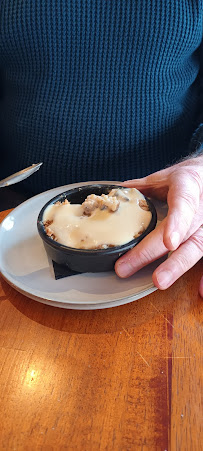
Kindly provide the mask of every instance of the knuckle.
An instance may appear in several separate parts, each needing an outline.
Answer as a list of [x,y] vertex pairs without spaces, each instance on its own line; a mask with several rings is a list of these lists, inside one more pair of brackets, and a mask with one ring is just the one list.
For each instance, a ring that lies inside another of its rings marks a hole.
[[[190,215],[188,216],[185,214],[186,210],[186,206],[188,207],[187,210],[188,213],[188,209],[192,217],[194,217],[198,210],[199,204],[199,202],[197,198],[194,198],[194,196],[192,193],[188,192],[184,194],[180,197],[183,199],[184,203],[183,207],[182,208],[182,214],[184,214],[184,219],[187,226],[187,224],[189,225],[191,221],[191,219]],[[180,212],[181,214],[181,211]]]
[[200,174],[200,172],[195,168],[190,168],[189,173],[191,177],[191,179],[195,182],[199,189],[200,193],[202,193],[203,187],[202,178],[202,174]]
[[186,256],[183,252],[176,255],[176,266],[177,266],[181,269],[181,273],[183,273],[187,270],[188,266],[188,258],[187,254]]
[[144,248],[140,249],[137,255],[137,259],[142,263],[144,264],[146,262],[152,261],[154,257],[153,253],[151,249],[147,247],[142,247]]
[[199,249],[203,256],[203,229],[201,226],[200,229],[197,230],[190,238],[191,242]]
[[197,167],[183,167],[178,169],[173,173],[171,175],[171,182],[174,189],[178,195],[179,189],[181,192],[181,196],[184,200],[192,209],[196,209],[199,203],[201,196],[203,190],[202,175]]

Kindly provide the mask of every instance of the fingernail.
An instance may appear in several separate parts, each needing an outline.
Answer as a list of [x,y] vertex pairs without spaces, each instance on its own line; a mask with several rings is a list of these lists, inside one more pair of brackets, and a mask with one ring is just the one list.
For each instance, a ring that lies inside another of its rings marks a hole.
[[132,275],[132,267],[129,263],[124,261],[124,262],[119,263],[117,266],[117,274],[121,277],[126,277],[130,275],[131,273]]
[[172,245],[175,250],[179,245],[180,243],[180,236],[178,232],[173,232],[170,239]]
[[172,273],[169,271],[162,271],[157,274],[157,279],[158,283],[162,289],[166,288],[171,285],[172,279]]

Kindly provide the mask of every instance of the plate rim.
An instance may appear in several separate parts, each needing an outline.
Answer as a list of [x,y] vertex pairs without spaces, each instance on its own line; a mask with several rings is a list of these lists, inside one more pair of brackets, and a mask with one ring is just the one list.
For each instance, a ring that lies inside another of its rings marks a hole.
[[[87,303],[88,302],[74,301],[70,302],[65,300],[51,299],[48,295],[44,298],[39,295],[43,293],[38,290],[31,288],[27,291],[27,286],[19,282],[19,285],[16,285],[15,280],[10,274],[9,278],[9,272],[0,267],[0,272],[4,280],[11,286],[16,290],[25,296],[32,299],[37,300],[42,303],[50,305],[54,303],[56,307],[67,308],[72,308],[71,306],[77,307],[79,309],[90,309],[109,308],[113,305],[108,304],[123,305],[132,302],[146,296],[157,290],[157,289],[152,282],[148,284],[146,288],[142,290],[137,293],[132,294],[111,300],[105,300],[101,299]],[[10,211],[3,220],[0,225],[0,234],[3,227],[4,222],[8,216],[30,203],[31,200],[36,200],[44,195],[55,193],[59,193],[72,188],[90,184],[104,184],[109,183],[118,184],[123,183],[118,181],[89,181],[85,182],[78,182],[73,184],[61,186],[49,189],[30,198],[20,204],[15,208]]]
[[43,304],[55,307],[67,309],[88,310],[95,310],[99,309],[112,308],[117,306],[121,306],[135,301],[141,299],[150,294],[158,290],[158,288],[153,285],[147,289],[143,290],[136,294],[119,299],[101,302],[89,304],[85,303],[79,303],[72,302],[74,303],[53,300],[41,297],[25,291],[17,286],[11,282],[1,273],[2,278],[14,289],[18,292],[24,296]]

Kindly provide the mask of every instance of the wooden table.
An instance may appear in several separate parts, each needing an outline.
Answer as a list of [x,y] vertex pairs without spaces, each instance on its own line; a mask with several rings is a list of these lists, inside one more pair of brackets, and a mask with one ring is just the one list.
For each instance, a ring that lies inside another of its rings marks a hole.
[[[104,310],[88,311],[79,311],[60,309],[38,303],[18,293],[2,279],[0,287],[0,309],[1,397],[0,450],[39,450],[98,451],[157,450],[198,451],[202,449],[203,438],[201,432],[202,416],[201,395],[201,325],[203,302],[198,295],[198,285],[202,271],[202,262],[200,262],[165,292],[157,291],[142,299],[123,306]],[[6,215],[8,211],[0,214],[1,221]]]

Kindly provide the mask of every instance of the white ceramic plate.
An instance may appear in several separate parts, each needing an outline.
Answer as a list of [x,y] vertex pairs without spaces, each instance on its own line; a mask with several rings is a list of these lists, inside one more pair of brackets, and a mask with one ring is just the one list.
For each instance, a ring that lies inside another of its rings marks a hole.
[[[40,194],[28,200],[20,205],[7,216],[2,223],[0,229],[0,270],[3,277],[10,285],[23,294],[37,301],[54,306],[65,308],[78,309],[98,309],[111,307],[121,305],[143,297],[151,293],[156,290],[152,281],[152,273],[160,261],[155,262],[142,269],[136,274],[128,279],[120,279],[114,272],[78,274],[57,280],[54,278],[52,265],[49,261],[41,239],[38,234],[37,227],[37,219],[39,212],[45,203],[57,195],[71,188],[86,184],[107,183],[116,183],[114,182],[91,182],[81,183],[59,187]],[[167,205],[162,203],[157,203],[156,206],[159,222],[167,215]]]

